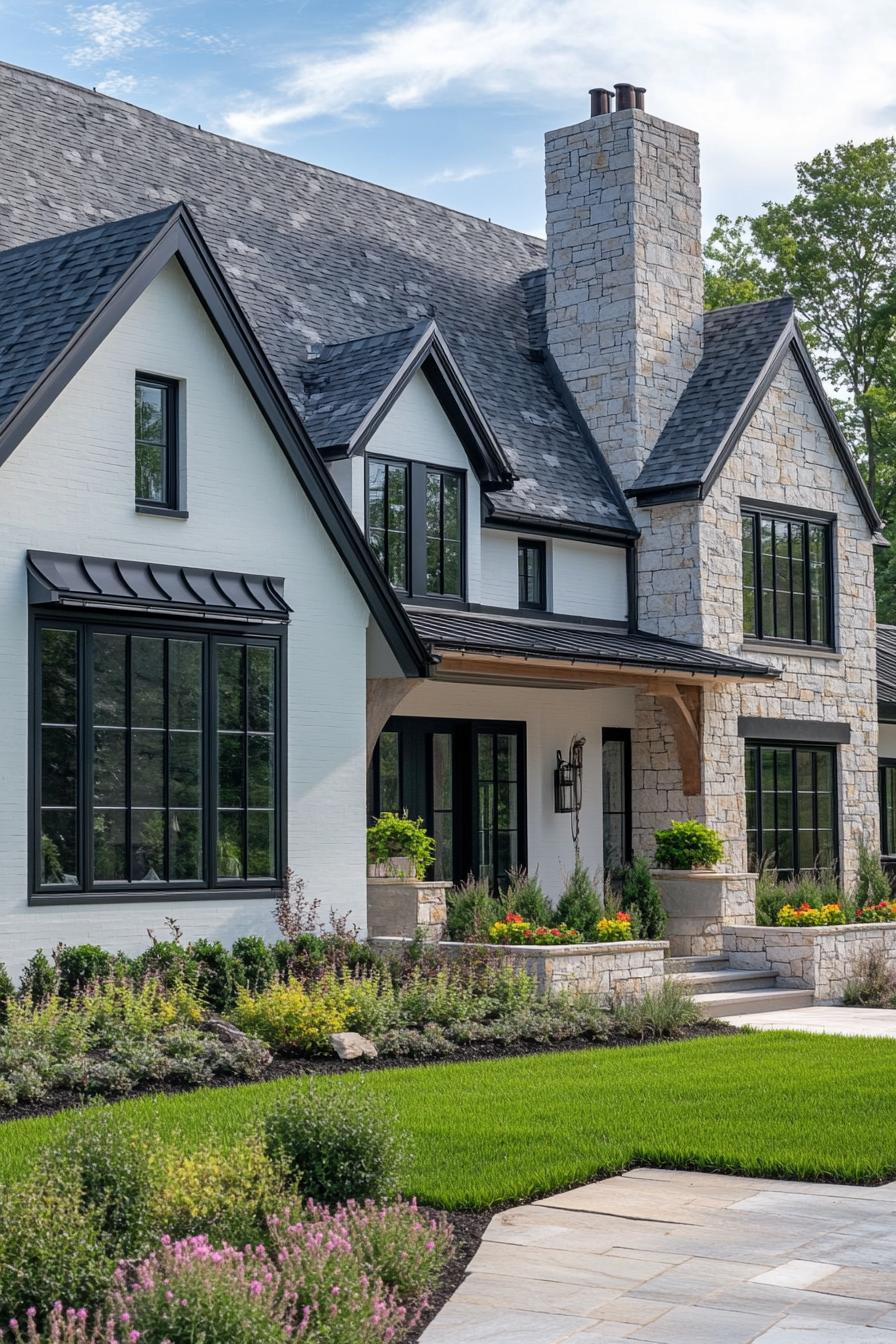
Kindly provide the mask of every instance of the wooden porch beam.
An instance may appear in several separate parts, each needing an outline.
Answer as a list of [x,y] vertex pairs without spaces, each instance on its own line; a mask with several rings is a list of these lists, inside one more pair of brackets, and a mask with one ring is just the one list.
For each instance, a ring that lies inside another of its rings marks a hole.
[[582,663],[565,663],[558,660],[512,656],[501,657],[473,653],[443,652],[433,674],[434,679],[511,682],[522,684],[536,683],[559,687],[631,687],[652,693],[652,686],[698,685],[713,684],[728,679],[697,673],[688,676],[685,683],[681,670],[625,669]]
[[700,687],[657,682],[650,691],[663,705],[675,738],[682,776],[683,793],[687,796],[700,795],[702,788],[702,757],[700,728],[701,692]]
[[397,678],[369,678],[366,684],[366,733],[367,763],[370,764],[380,734],[397,707],[409,692],[422,683],[420,678],[395,677]]

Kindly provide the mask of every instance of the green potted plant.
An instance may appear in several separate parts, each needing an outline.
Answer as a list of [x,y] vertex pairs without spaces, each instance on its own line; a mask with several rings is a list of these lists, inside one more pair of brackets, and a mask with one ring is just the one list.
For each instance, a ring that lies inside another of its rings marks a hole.
[[690,820],[681,822],[673,821],[668,828],[659,830],[655,834],[657,867],[676,870],[712,870],[724,857],[724,848],[720,836],[711,828],[697,821]]
[[401,815],[391,812],[382,813],[367,830],[368,876],[375,878],[398,878],[423,880],[433,860],[435,843],[425,829],[421,818],[412,821],[406,811]]

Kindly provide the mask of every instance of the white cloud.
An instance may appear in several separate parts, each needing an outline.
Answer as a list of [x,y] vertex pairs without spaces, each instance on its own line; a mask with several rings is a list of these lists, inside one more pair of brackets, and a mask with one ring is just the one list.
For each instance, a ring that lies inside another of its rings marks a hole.
[[489,175],[496,170],[480,165],[472,165],[467,167],[457,168],[446,168],[427,176],[424,180],[428,183],[446,182],[461,183]]
[[68,53],[69,62],[75,66],[88,66],[102,61],[118,58],[140,48],[155,45],[154,35],[147,27],[149,14],[136,4],[100,3],[69,11],[74,30],[84,42]]
[[97,82],[95,86],[100,93],[119,98],[125,98],[132,94],[136,91],[138,82],[135,76],[115,69],[110,69]]
[[290,59],[273,97],[247,98],[226,113],[230,133],[256,142],[271,139],[283,128],[315,118],[355,116],[364,108],[402,109],[448,101],[473,105],[496,100],[545,110],[546,121],[586,116],[588,86],[627,78],[648,87],[647,109],[703,132],[704,162],[735,202],[744,182],[764,183],[760,193],[770,196],[791,180],[793,162],[839,140],[880,135],[890,119],[896,78],[896,33],[890,0],[761,0],[629,0],[623,5],[597,5],[591,0],[430,0],[359,36],[338,51]]

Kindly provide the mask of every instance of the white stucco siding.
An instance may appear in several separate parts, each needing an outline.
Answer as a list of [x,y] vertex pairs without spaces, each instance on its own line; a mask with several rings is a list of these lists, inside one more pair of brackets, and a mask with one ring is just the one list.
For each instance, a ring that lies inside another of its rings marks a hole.
[[[480,487],[465,451],[424,374],[418,371],[409,382],[367,444],[367,454],[376,457],[391,457],[454,469],[464,473],[466,502],[466,548],[467,600],[478,603],[481,599],[481,542]],[[364,527],[364,468],[353,473],[353,511],[360,525]]]
[[[280,575],[293,613],[288,633],[288,860],[325,908],[352,909],[361,923],[365,906],[365,678],[366,606],[181,271],[174,262],[148,288],[4,465],[0,477],[0,698],[3,713],[0,737],[0,959],[16,971],[36,947],[88,940],[133,952],[145,946],[147,926],[159,928],[166,914],[175,915],[187,934],[230,939],[248,931],[275,932],[268,901],[239,899],[29,908],[27,904],[28,617],[24,553],[43,549]],[[133,384],[136,370],[184,379],[189,518],[184,521],[136,514],[134,505]]]
[[610,547],[555,538],[551,543],[553,582],[553,610],[562,614],[617,621],[626,620],[628,615],[626,552],[623,547]]
[[601,739],[602,728],[634,726],[634,694],[626,690],[556,691],[518,687],[494,687],[428,682],[415,687],[402,702],[397,715],[490,720],[518,721],[526,725],[528,865],[530,871],[537,869],[546,894],[556,899],[563,887],[564,874],[572,868],[574,859],[569,815],[554,812],[553,778],[557,749],[567,756],[572,737],[581,734],[587,739],[584,751],[583,803],[580,840],[582,859],[591,870],[603,867]]

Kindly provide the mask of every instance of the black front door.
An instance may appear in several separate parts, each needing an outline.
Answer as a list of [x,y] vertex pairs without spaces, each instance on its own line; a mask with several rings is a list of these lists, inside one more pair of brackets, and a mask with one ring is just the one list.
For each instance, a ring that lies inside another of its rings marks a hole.
[[421,816],[437,847],[431,877],[461,882],[470,874],[485,879],[495,891],[505,884],[509,870],[526,864],[525,807],[525,725],[518,723],[412,718],[398,716],[390,720],[379,739],[370,771],[368,808],[372,818],[384,811],[406,811],[413,817]]

